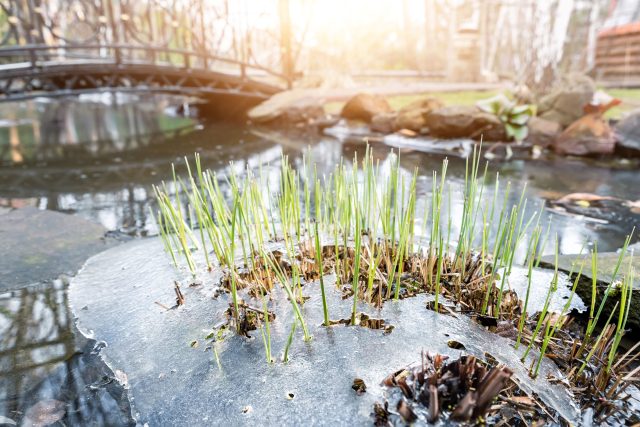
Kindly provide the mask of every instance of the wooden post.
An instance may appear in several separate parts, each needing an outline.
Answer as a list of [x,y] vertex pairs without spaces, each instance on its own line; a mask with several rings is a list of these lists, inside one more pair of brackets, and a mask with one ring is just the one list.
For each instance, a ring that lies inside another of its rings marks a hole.
[[294,67],[292,55],[291,40],[291,24],[289,4],[289,0],[279,0],[278,4],[279,8],[280,28],[280,45],[282,69],[283,74],[287,80],[287,87],[291,89],[294,75]]

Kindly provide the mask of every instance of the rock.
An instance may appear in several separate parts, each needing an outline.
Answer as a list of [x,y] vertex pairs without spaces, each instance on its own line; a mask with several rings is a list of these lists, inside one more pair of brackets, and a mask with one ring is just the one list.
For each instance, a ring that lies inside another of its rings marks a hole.
[[331,127],[336,125],[340,120],[339,116],[331,114],[327,114],[322,117],[317,118],[312,121],[312,125],[316,127],[320,130]]
[[396,129],[396,122],[397,114],[393,112],[389,113],[382,113],[374,115],[371,120],[370,129],[375,132],[379,132],[384,134],[388,134],[393,133]]
[[562,127],[559,123],[538,117],[532,117],[527,124],[529,130],[528,135],[525,141],[529,143],[543,147],[550,146],[553,142],[560,134],[562,131]]
[[444,107],[444,104],[440,100],[433,98],[423,98],[411,103],[399,110],[396,122],[396,130],[407,129],[416,132],[420,132],[426,125],[426,116],[433,111]]
[[310,97],[305,91],[299,90],[291,90],[278,93],[250,110],[247,114],[249,119],[255,123],[271,123],[279,120],[283,123],[289,124],[304,123],[311,121],[322,119],[325,115],[323,104],[324,100],[314,97]]
[[292,106],[288,108],[280,118],[283,124],[296,124],[301,123],[310,124],[317,121],[321,122],[326,120],[326,115],[322,105],[309,105],[307,106]]
[[425,116],[425,121],[426,127],[428,127],[431,135],[440,138],[467,138],[480,139],[481,137],[486,141],[506,141],[507,138],[503,123],[495,115],[481,111],[479,108],[472,106],[453,106],[436,109]]
[[543,97],[540,101],[538,107],[538,117],[558,123],[564,127],[568,126],[579,118],[583,116],[583,108],[590,103],[596,90],[595,83],[587,76],[575,72],[564,77],[558,83],[551,93]]
[[410,111],[400,112],[399,113],[396,120],[396,129],[400,130],[405,129],[410,130],[416,132],[420,132],[425,126],[426,120],[423,114],[420,110],[408,110]]
[[640,109],[638,109],[633,111],[626,116],[616,125],[614,130],[619,148],[624,152],[628,154],[640,155]]
[[[619,253],[611,252],[609,253],[599,253],[597,259],[597,288],[596,309],[598,308],[605,290],[612,279],[612,275],[619,257]],[[627,326],[633,328],[637,334],[640,329],[640,277],[636,274],[634,279],[631,303]],[[575,292],[585,301],[591,301],[592,283],[593,274],[590,259],[582,267],[581,278]],[[576,259],[584,258],[584,255],[560,255],[558,261],[558,267],[560,271],[573,272],[573,278],[577,275],[573,264]],[[627,255],[623,259],[615,280],[620,280],[627,272],[630,260],[635,270],[640,271],[640,257]],[[604,322],[619,299],[620,293],[613,293],[608,297],[600,319]],[[541,258],[541,265],[547,268],[554,268],[554,255],[549,255]],[[612,322],[618,322],[615,313]]]
[[376,114],[387,113],[392,112],[392,109],[384,97],[370,94],[362,93],[354,96],[345,104],[341,112],[341,116],[346,119],[359,120],[369,123]]
[[595,154],[610,154],[614,152],[616,140],[613,132],[600,113],[592,113],[584,116],[573,123],[561,133],[554,143],[553,148],[556,153],[564,155],[575,155],[579,156]]

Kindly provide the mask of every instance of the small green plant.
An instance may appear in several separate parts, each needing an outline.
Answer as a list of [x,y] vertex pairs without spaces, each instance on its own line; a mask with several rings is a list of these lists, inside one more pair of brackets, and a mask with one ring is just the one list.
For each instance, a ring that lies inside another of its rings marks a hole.
[[518,105],[503,94],[500,94],[490,98],[476,102],[477,107],[486,112],[493,114],[498,117],[504,125],[507,136],[512,139],[519,142],[524,140],[528,134],[528,129],[527,124],[529,120],[534,114],[534,108],[530,105]]

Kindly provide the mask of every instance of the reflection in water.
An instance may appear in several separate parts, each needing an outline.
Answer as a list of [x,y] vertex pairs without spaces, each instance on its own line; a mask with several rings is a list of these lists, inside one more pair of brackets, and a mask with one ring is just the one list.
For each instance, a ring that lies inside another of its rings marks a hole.
[[55,402],[63,423],[70,425],[80,425],[91,423],[102,425],[130,425],[128,401],[123,389],[112,378],[107,368],[92,350],[93,343],[75,335],[73,316],[68,306],[65,281],[56,280],[52,284],[28,288],[0,294],[0,414],[18,422],[40,410],[43,402]]
[[[185,135],[171,138],[150,147],[139,148],[78,165],[61,163],[23,168],[0,168],[0,206],[30,205],[40,208],[76,213],[113,231],[133,235],[145,235],[157,231],[148,212],[155,209],[153,186],[172,180],[171,164],[176,163],[178,175],[184,175],[183,158],[199,152],[205,167],[216,171],[224,188],[231,161],[238,172],[247,167],[257,170],[262,164],[263,172],[277,172],[282,155],[287,155],[295,168],[302,169],[302,156],[309,150],[318,164],[318,175],[328,174],[341,157],[352,158],[356,152],[361,158],[365,145],[345,143],[331,137],[294,137],[279,132],[257,131],[236,124],[206,123],[203,128]],[[500,172],[500,183],[503,190],[511,183],[510,199],[515,205],[525,184],[531,214],[539,210],[543,200],[574,192],[589,192],[629,199],[637,198],[635,191],[638,173],[632,170],[618,170],[569,159],[549,159],[536,161],[493,162],[491,169]],[[622,215],[610,224],[589,223],[575,218],[545,212],[552,220],[553,233],[557,232],[562,253],[578,252],[584,241],[599,240],[599,250],[615,250],[620,247],[625,234],[632,229],[635,218]],[[418,192],[427,200],[431,187],[432,170],[439,170],[445,155],[401,149],[400,164],[406,173],[418,169]],[[464,180],[465,161],[450,154],[448,173],[450,179],[453,211],[460,210],[462,205],[461,186]],[[382,165],[391,163],[390,148],[380,143],[374,145],[375,154]],[[492,174],[487,181],[486,194],[492,194],[496,179]]]
[[19,104],[0,104],[0,165],[15,165],[58,162],[77,163],[92,159],[138,149],[163,141],[167,135],[185,131],[193,127],[193,121],[186,118],[174,117],[164,114],[165,110],[179,102],[175,97],[145,95],[129,95],[106,93],[56,100],[43,99]]

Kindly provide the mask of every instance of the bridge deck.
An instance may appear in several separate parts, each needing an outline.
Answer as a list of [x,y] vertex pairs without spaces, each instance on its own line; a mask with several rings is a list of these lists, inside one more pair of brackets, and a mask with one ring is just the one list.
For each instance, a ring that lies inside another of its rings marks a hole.
[[217,70],[188,69],[167,63],[157,63],[151,64],[140,61],[128,61],[118,63],[110,59],[95,60],[38,61],[35,65],[30,62],[25,62],[0,65],[0,102],[23,100],[41,96],[58,97],[93,92],[115,91],[128,92],[152,91],[166,93],[183,94],[207,99],[219,95],[226,95],[251,99],[257,101],[265,99],[281,90],[280,86],[262,81],[270,79],[268,73],[259,70],[244,74],[230,67]]

